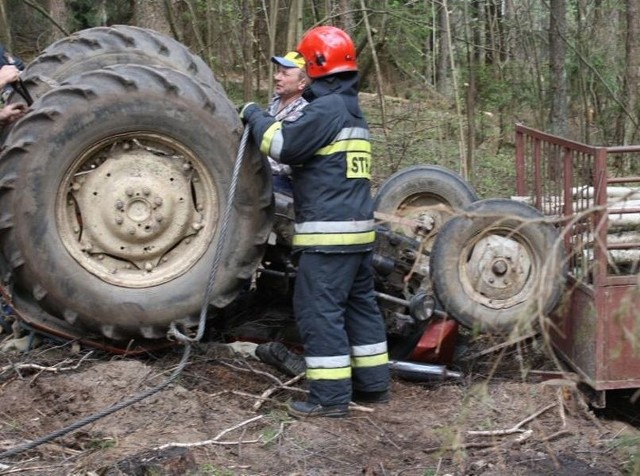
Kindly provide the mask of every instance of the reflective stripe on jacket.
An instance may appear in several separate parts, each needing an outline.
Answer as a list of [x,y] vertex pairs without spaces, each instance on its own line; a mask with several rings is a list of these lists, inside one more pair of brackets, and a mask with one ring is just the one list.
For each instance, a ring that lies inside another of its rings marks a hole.
[[293,122],[281,122],[255,108],[246,118],[252,129],[253,137],[262,152],[292,167],[296,231],[293,241],[294,247],[312,251],[335,252],[354,252],[371,250],[375,239],[373,216],[373,202],[370,191],[371,166],[372,160],[370,134],[357,100],[358,73],[346,73],[339,81],[332,77],[316,79],[304,94],[309,103],[302,111],[299,118]]

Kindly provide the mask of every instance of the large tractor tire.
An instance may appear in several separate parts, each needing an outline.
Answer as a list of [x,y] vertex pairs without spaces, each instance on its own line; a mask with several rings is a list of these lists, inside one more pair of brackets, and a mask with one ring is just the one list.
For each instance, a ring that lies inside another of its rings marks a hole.
[[478,199],[476,192],[466,181],[449,169],[435,165],[416,165],[401,170],[393,174],[384,181],[378,189],[374,198],[374,204],[379,220],[384,223],[386,217],[392,216],[402,219],[388,224],[389,228],[406,236],[423,240],[423,251],[429,251],[440,228],[456,211],[463,208]]
[[442,227],[434,244],[431,257],[431,268],[435,291],[445,310],[463,325],[484,332],[508,334],[514,331],[526,332],[555,308],[561,298],[567,273],[565,254],[558,230],[545,220],[541,212],[526,204],[506,199],[488,199],[475,202],[467,207],[464,214],[452,218]]
[[[22,311],[45,316],[41,321],[58,322],[123,344],[130,340],[162,338],[173,321],[194,322],[202,305],[220,230],[242,127],[235,111],[224,94],[194,81],[178,71],[134,65],[120,65],[75,76],[36,100],[32,112],[15,125],[7,140],[5,152],[0,157],[0,243],[3,257],[11,268],[16,303],[24,303]],[[233,300],[258,266],[270,230],[273,211],[268,164],[253,146],[245,156],[213,292],[212,305],[222,307]]]
[[[172,68],[188,75],[195,80],[221,91],[223,91],[210,69],[200,57],[191,53],[185,45],[167,36],[152,30],[131,26],[117,25],[108,27],[96,27],[80,31],[59,40],[48,47],[27,66],[21,77],[30,94],[34,100],[67,79],[78,74],[118,64],[137,64]],[[14,93],[10,101],[19,101],[20,97]]]

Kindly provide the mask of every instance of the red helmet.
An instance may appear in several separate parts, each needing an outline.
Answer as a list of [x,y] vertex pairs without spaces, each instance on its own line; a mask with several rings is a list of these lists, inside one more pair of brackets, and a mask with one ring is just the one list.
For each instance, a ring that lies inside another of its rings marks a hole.
[[298,43],[297,50],[306,59],[306,70],[309,78],[317,78],[340,72],[351,71],[357,71],[356,50],[352,40],[346,32],[336,27],[330,26],[321,26],[309,30]]

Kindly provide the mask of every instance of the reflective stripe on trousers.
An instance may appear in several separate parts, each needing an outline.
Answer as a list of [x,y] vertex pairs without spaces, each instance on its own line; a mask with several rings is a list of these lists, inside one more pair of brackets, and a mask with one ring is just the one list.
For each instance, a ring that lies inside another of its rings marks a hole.
[[360,391],[376,391],[387,390],[389,383],[389,374],[385,327],[374,296],[371,252],[334,254],[303,252],[300,257],[294,295],[294,308],[301,337],[304,343],[310,394],[309,401],[326,405],[344,404],[350,402],[352,386]]

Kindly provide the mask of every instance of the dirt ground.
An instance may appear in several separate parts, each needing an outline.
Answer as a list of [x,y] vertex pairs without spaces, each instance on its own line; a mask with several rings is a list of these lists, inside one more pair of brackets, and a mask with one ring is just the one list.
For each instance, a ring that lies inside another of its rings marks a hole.
[[[639,435],[633,409],[627,408],[628,396],[617,398],[612,411],[596,412],[586,405],[570,379],[555,378],[539,342],[533,339],[500,350],[500,360],[492,351],[478,358],[477,345],[460,356],[461,379],[417,381],[394,376],[390,404],[352,409],[349,418],[294,420],[283,410],[288,399],[304,398],[304,381],[282,386],[290,378],[267,365],[215,344],[196,345],[184,370],[166,388],[134,404],[34,448],[0,460],[0,474],[95,475],[384,475],[603,475],[636,474]],[[165,382],[181,361],[182,348],[131,358],[46,343],[26,353],[0,353],[2,416],[0,420],[0,451],[5,452],[47,435]],[[265,400],[260,397],[267,390],[275,391]]]

